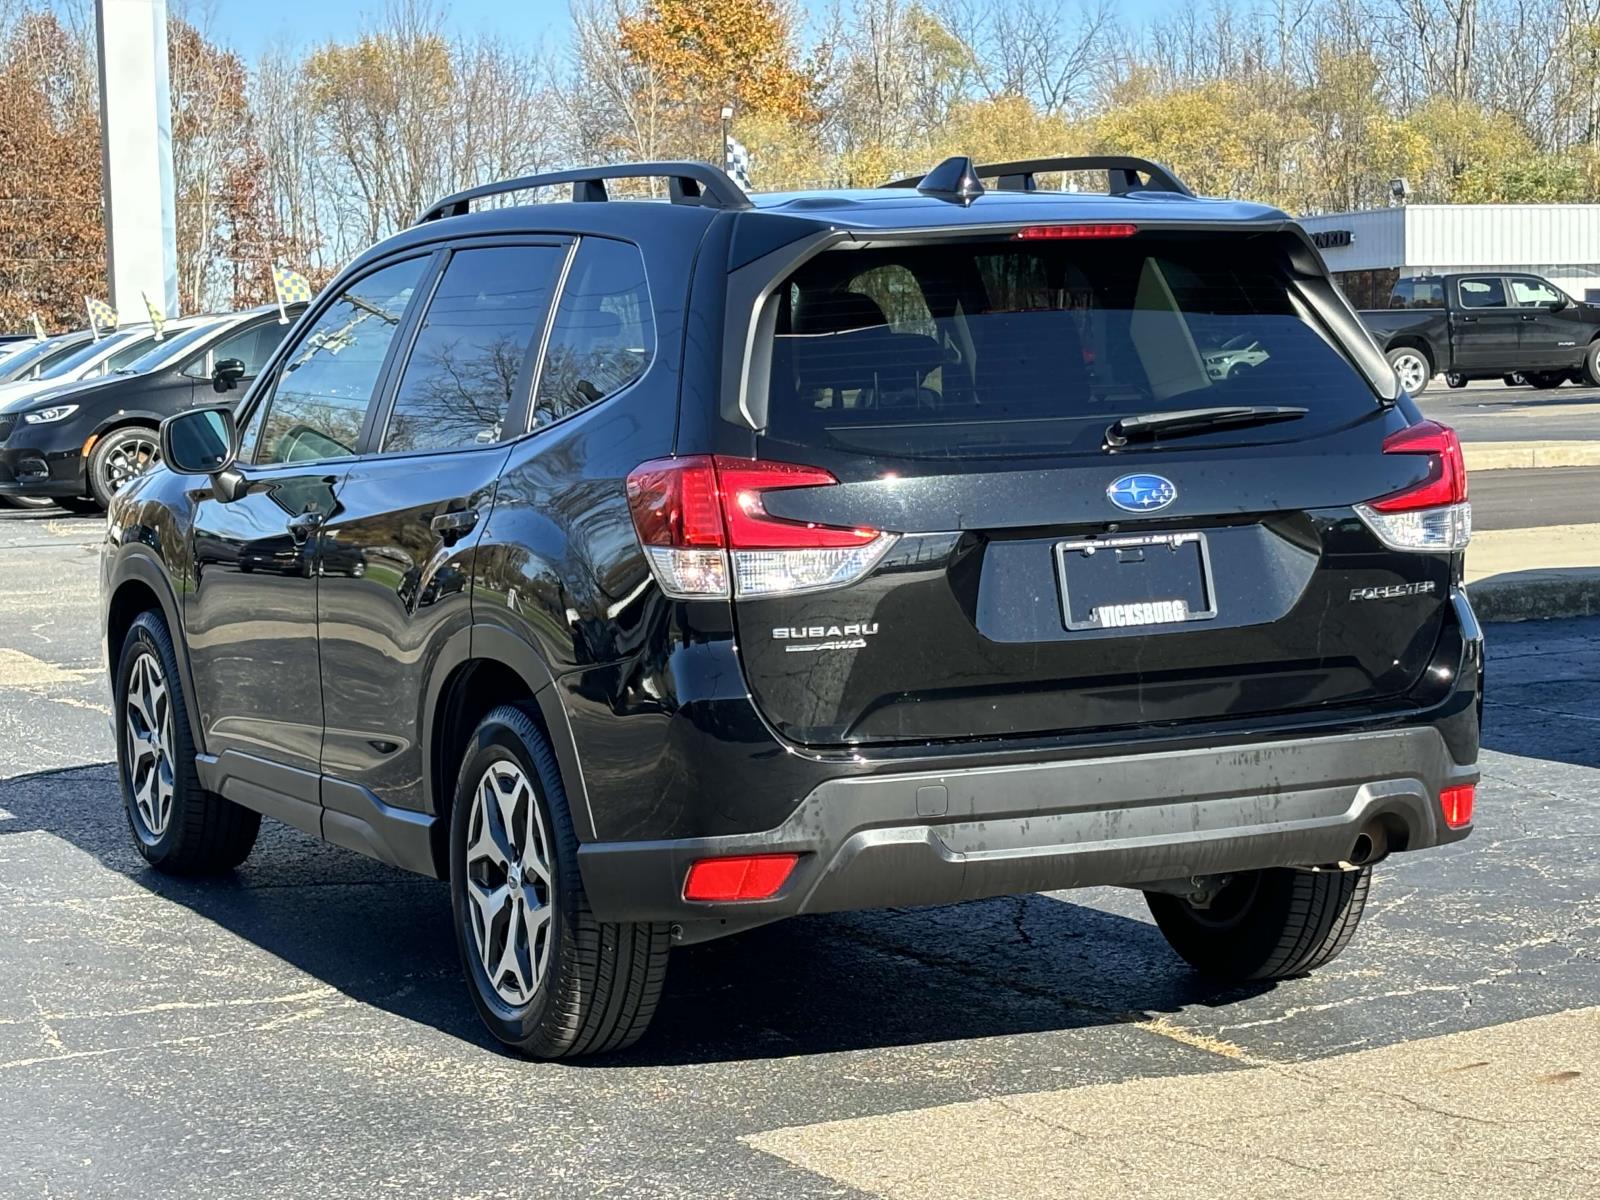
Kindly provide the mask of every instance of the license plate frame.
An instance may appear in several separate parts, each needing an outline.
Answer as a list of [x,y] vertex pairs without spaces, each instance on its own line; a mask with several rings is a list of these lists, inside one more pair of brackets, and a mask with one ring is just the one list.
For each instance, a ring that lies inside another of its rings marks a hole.
[[[1065,540],[1056,543],[1054,549],[1063,620],[1067,629],[1074,632],[1110,630],[1157,631],[1184,626],[1194,622],[1214,619],[1218,614],[1214,574],[1206,534],[1200,531],[1111,536]],[[1204,598],[1204,607],[1195,607],[1187,598],[1179,596],[1163,597],[1134,596],[1108,602],[1121,607],[1149,603],[1179,603],[1183,605],[1183,616],[1152,620],[1104,621],[1098,615],[1103,604],[1089,608],[1086,618],[1075,619],[1068,567],[1073,557],[1157,547],[1173,552],[1191,544],[1197,547],[1198,583]]]

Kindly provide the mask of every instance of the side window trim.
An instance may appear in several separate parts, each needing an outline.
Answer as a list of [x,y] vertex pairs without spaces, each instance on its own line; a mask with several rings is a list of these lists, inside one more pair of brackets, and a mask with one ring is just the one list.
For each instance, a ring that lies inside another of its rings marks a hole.
[[404,327],[397,336],[394,356],[387,362],[358,449],[360,459],[397,458],[456,452],[460,450],[411,450],[386,452],[381,448],[388,431],[398,390],[428,311],[450,261],[457,252],[501,246],[567,247],[565,258],[540,335],[532,339],[519,370],[501,438],[494,446],[501,448],[522,436],[532,411],[532,391],[537,375],[535,363],[542,363],[543,352],[573,253],[580,238],[556,234],[532,234],[524,236],[499,236],[464,238],[448,243],[435,252],[437,261],[418,289]]
[[[365,415],[356,447],[356,458],[364,457],[374,415],[379,410],[393,371],[397,345],[405,336],[417,311],[417,295],[425,291],[431,294],[443,255],[438,247],[428,247],[375,261],[359,274],[339,281],[341,287],[324,289],[314,305],[303,310],[291,323],[295,331],[309,331],[323,314],[353,286],[377,272],[413,259],[428,260],[422,278],[409,301],[405,323],[390,344]],[[300,337],[285,336],[259,374],[255,385],[238,412],[237,425],[243,431],[262,409],[270,406],[274,398],[282,365],[300,342]],[[237,466],[246,473],[271,469],[279,464],[241,463]],[[322,462],[350,462],[350,456],[320,460],[298,460],[296,466],[307,466]]]
[[[518,394],[525,401],[518,424],[512,427],[517,428],[521,437],[538,431],[534,424],[535,409],[534,396],[544,371],[549,344],[555,328],[557,315],[564,300],[572,266],[584,238],[574,238],[570,246],[558,276],[542,331],[537,341],[537,352],[528,371],[527,390]],[[519,388],[522,381],[519,375]]]

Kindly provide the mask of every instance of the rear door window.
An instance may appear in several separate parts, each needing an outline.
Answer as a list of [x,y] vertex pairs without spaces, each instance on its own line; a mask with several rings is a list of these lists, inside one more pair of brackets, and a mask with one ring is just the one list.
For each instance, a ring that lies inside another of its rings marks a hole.
[[533,423],[536,427],[550,423],[617,393],[643,375],[655,352],[655,335],[650,297],[641,252],[631,243],[591,236],[580,243],[562,291],[538,383]]
[[444,450],[497,443],[507,434],[504,425],[519,380],[526,380],[527,359],[545,323],[552,290],[566,247],[553,246],[500,246],[461,250],[452,255],[430,302],[400,381],[383,441],[384,453]]
[[1309,437],[1372,413],[1378,404],[1371,386],[1300,306],[1283,267],[1271,253],[1238,240],[1153,235],[1124,240],[986,243],[826,253],[810,261],[781,288],[767,404],[767,437],[783,441],[873,453],[946,457],[1099,451],[1107,425],[1126,415],[1235,404],[1292,404],[1312,410],[1299,421],[1204,433],[1183,443],[1279,441]]
[[1498,277],[1472,277],[1460,279],[1458,286],[1461,307],[1466,308],[1499,308],[1507,306],[1503,280]]

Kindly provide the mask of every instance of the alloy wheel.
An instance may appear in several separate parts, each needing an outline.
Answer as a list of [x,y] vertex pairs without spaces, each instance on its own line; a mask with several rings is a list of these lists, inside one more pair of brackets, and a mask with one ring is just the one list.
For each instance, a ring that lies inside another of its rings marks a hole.
[[553,899],[550,844],[531,783],[519,763],[505,759],[489,765],[475,789],[468,834],[465,887],[474,944],[487,978],[502,1001],[516,1008],[527,1004],[537,992],[547,970],[552,938]]
[[1396,357],[1392,364],[1403,391],[1413,395],[1426,384],[1428,377],[1427,363],[1418,354],[1404,354]]
[[172,708],[169,688],[160,664],[154,654],[145,651],[134,660],[128,681],[125,708],[128,779],[141,832],[152,840],[161,838],[171,819],[174,792]]
[[140,435],[119,442],[106,456],[103,469],[103,473],[108,492],[114,494],[133,479],[145,473],[159,459],[159,443],[152,437]]

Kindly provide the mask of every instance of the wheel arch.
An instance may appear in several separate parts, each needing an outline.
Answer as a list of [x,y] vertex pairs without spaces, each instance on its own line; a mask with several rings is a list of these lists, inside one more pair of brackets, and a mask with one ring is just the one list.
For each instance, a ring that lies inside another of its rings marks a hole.
[[129,550],[116,564],[107,593],[104,622],[108,676],[113,681],[127,635],[137,617],[147,611],[157,612],[166,624],[187,702],[185,706],[195,747],[202,753],[206,752],[199,712],[199,699],[196,693],[178,604],[169,582],[159,563],[138,550]]
[[513,632],[494,625],[477,625],[455,632],[436,659],[423,695],[423,734],[424,792],[427,811],[434,816],[432,842],[435,867],[439,878],[448,878],[449,825],[461,755],[474,729],[491,710],[504,704],[521,704],[527,708],[556,757],[574,826],[580,842],[594,840],[594,826],[571,728],[551,672],[535,648]]

